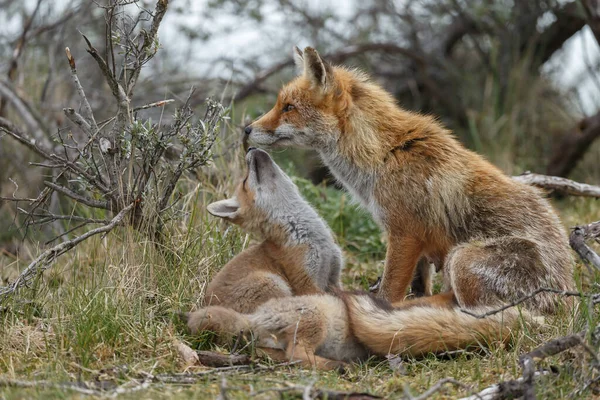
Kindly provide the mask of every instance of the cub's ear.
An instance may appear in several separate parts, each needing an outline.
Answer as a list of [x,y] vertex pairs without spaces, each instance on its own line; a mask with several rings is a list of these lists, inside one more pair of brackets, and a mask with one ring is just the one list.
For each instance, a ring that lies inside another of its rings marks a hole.
[[304,70],[304,58],[302,50],[297,46],[294,46],[293,51],[293,57],[296,68],[297,71],[299,75],[303,74]]
[[304,74],[312,83],[314,87],[319,87],[325,89],[331,82],[331,68],[323,62],[317,51],[311,47],[306,47],[303,54],[304,68]]
[[219,201],[212,203],[207,206],[207,210],[211,215],[229,220],[233,219],[239,215],[240,205],[238,201],[235,197],[228,199]]

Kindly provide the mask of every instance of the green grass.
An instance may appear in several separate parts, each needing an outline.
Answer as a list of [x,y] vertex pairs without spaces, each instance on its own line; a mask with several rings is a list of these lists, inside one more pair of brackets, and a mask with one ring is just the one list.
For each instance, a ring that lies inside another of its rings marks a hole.
[[[203,171],[206,177],[202,182],[183,182],[180,190],[184,194],[182,214],[169,223],[165,243],[159,248],[135,231],[119,228],[104,238],[94,237],[60,259],[32,288],[23,290],[0,315],[0,379],[60,382],[85,382],[112,387],[130,382],[142,373],[177,373],[186,370],[175,348],[176,340],[200,348],[214,348],[210,336],[191,338],[185,334],[174,314],[198,307],[206,284],[219,268],[252,241],[237,228],[209,216],[205,210],[206,203],[231,193],[234,181],[229,171],[240,169],[240,162],[234,165],[222,160],[213,168]],[[519,376],[518,356],[553,337],[569,334],[587,325],[596,326],[599,317],[588,313],[586,304],[581,304],[581,314],[574,321],[565,314],[546,319],[546,326],[538,330],[524,330],[518,334],[511,348],[495,348],[483,354],[464,353],[449,359],[428,358],[404,361],[405,375],[391,369],[386,361],[374,359],[358,364],[342,375],[336,372],[317,372],[290,366],[267,370],[261,368],[225,375],[229,398],[246,398],[254,391],[284,387],[290,383],[334,390],[368,392],[391,398],[402,397],[405,388],[415,394],[421,393],[441,378],[452,377],[477,390],[497,382]],[[302,178],[294,178],[302,192],[330,224],[344,250],[347,264],[343,279],[344,286],[363,289],[379,275],[385,248],[381,233],[369,216],[351,203],[347,194],[325,186],[315,186]],[[578,348],[542,362],[541,366],[558,366],[558,375],[538,379],[538,398],[565,398],[597,373],[592,371],[588,356]],[[125,394],[122,398],[216,398],[222,378],[215,373],[192,385],[154,384],[140,392]],[[598,219],[600,205],[594,200],[569,198],[556,203],[567,226]],[[8,399],[33,398],[76,398],[85,396],[69,390],[39,387],[35,388],[0,388],[0,397]],[[0,260],[3,276],[13,278],[39,250],[27,243],[20,259],[4,255]],[[432,398],[452,398],[469,395],[469,390],[450,386]],[[578,265],[577,280],[586,291],[595,278]],[[279,393],[266,391],[256,398],[277,398]],[[301,398],[301,394],[283,393],[282,398]],[[268,360],[257,360],[257,365],[271,365]],[[192,367],[188,371],[203,371],[204,367]],[[593,397],[589,389],[581,397]],[[232,159],[241,160],[238,153]]]

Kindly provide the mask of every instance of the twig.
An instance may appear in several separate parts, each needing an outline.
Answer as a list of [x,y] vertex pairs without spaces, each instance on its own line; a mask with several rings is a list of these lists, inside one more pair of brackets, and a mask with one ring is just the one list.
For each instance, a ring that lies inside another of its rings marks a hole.
[[8,297],[22,287],[27,286],[56,260],[56,258],[75,247],[80,243],[93,236],[109,232],[121,223],[126,214],[134,207],[135,203],[132,203],[125,207],[111,220],[109,224],[103,226],[89,231],[82,235],[59,244],[45,251],[29,264],[27,268],[10,284],[4,287],[0,287],[0,304],[4,302]]
[[600,187],[598,186],[582,183],[561,177],[544,175],[527,172],[521,175],[512,177],[513,180],[523,183],[554,191],[566,195],[580,196],[600,198]]
[[[69,64],[72,78],[74,82],[78,93],[83,103],[84,116],[87,120],[88,124],[91,128],[91,132],[88,130],[89,136],[93,136],[98,131],[98,127],[94,117],[93,112],[83,88],[77,74],[75,61],[70,51],[69,47],[65,47],[65,51]],[[69,109],[70,112],[73,109]]]
[[541,293],[547,292],[556,294],[564,296],[583,297],[587,297],[589,296],[578,292],[562,290],[550,288],[539,288],[534,291],[514,301],[496,309],[480,314],[473,313],[473,312],[466,309],[460,308],[460,311],[464,313],[479,319],[485,318],[492,315],[496,314],[522,303],[536,296]]
[[49,181],[45,181],[43,184],[75,200],[76,201],[86,205],[90,207],[96,208],[100,208],[110,210],[110,206],[109,203],[90,199],[76,193],[71,190],[61,186]]
[[[89,136],[93,136],[92,128],[90,124],[85,120],[85,118],[78,113],[72,108],[64,108],[63,111],[66,117],[72,122],[78,126]],[[95,130],[98,131],[96,126]]]
[[166,105],[167,104],[174,102],[174,99],[165,99],[167,100],[163,100],[151,103],[136,107],[134,107],[132,111],[134,112],[151,108],[156,107],[162,107]]

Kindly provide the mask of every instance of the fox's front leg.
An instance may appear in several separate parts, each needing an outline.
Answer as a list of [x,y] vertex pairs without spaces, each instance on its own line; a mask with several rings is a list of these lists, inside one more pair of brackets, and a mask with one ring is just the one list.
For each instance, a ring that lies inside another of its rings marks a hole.
[[408,287],[412,281],[415,269],[423,250],[423,243],[415,238],[404,236],[395,236],[391,234],[389,236],[384,270],[378,293],[379,296],[391,302],[397,302],[404,299]]

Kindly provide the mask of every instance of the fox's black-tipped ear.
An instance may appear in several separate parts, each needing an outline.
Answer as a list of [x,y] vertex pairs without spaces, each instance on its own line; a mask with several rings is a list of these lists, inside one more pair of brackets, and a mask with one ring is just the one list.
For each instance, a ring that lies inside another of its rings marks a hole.
[[297,72],[300,76],[304,71],[304,58],[302,50],[297,46],[294,46],[293,51],[293,57]]
[[239,214],[240,205],[236,198],[232,198],[223,200],[212,203],[207,206],[208,212],[214,216],[222,218],[231,220],[238,216]]
[[331,70],[329,66],[324,63],[316,50],[311,47],[306,47],[303,54],[304,66],[304,76],[311,81],[314,87],[326,88],[329,82],[330,77],[328,73]]

